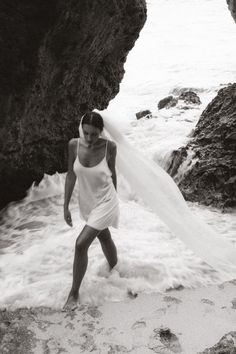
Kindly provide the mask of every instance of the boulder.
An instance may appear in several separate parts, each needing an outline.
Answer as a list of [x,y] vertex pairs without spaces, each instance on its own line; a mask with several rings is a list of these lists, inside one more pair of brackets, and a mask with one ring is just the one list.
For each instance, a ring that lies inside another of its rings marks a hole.
[[144,117],[148,118],[152,118],[152,114],[150,110],[145,110],[143,111],[137,112],[136,114],[136,118],[139,119],[143,118]]
[[10,201],[22,198],[33,181],[40,181],[44,173],[66,172],[67,166],[67,141],[77,135],[79,119],[84,112],[92,108],[105,109],[109,102],[119,91],[119,86],[124,74],[124,64],[128,53],[133,46],[146,19],[146,7],[145,0],[126,0],[122,1],[90,0],[67,1],[53,0],[43,1],[37,0],[13,1],[2,0],[0,4],[1,25],[0,30],[1,47],[0,68],[0,118],[0,209]]
[[186,92],[182,92],[179,97],[179,100],[183,100],[184,102],[184,103],[188,104],[192,104],[197,105],[201,104],[200,98],[199,97],[195,92],[191,91],[184,91]]
[[[173,154],[174,161],[170,162],[170,166],[177,166],[181,162],[186,162],[186,148],[193,152],[192,157],[196,161],[192,166],[181,178],[179,182],[179,186],[186,199],[192,201],[223,208],[236,206],[236,111],[236,84],[231,84],[227,87],[221,89],[213,100],[206,108],[203,112],[190,141],[185,148],[181,148],[178,153]],[[176,179],[179,179],[177,170],[172,168],[169,173]]]
[[158,108],[159,110],[164,108],[168,109],[177,105],[178,101],[178,99],[173,97],[171,94],[170,96],[168,96],[158,102]]
[[179,100],[181,100],[188,106],[181,106],[181,109],[191,109],[192,107],[187,105],[197,105],[201,104],[201,101],[198,95],[193,91],[192,90],[180,89],[181,90],[175,90],[176,93],[178,91],[178,93],[175,97],[171,95],[166,97],[158,102],[158,108],[159,110],[164,108],[168,109],[172,107],[175,107],[179,102]]

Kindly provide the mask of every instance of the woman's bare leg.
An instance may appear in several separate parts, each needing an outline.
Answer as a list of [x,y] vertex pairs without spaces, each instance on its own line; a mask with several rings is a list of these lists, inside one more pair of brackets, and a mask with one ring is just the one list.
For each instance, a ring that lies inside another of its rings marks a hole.
[[100,231],[93,228],[87,225],[86,224],[78,237],[76,241],[75,248],[73,268],[73,280],[72,287],[69,294],[67,301],[63,308],[63,309],[68,310],[74,310],[77,306],[79,295],[79,289],[87,268],[88,261],[88,257],[87,253],[89,247],[93,241],[98,235]]
[[101,244],[102,249],[105,256],[109,264],[111,270],[117,263],[117,252],[116,247],[111,237],[111,235],[109,230],[108,228],[103,230],[97,236]]

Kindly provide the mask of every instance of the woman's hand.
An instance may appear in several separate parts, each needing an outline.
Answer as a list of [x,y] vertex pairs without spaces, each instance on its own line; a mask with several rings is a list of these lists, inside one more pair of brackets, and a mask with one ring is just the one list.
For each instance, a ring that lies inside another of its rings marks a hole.
[[69,226],[71,227],[73,226],[72,221],[71,214],[68,208],[65,208],[64,211],[64,219]]

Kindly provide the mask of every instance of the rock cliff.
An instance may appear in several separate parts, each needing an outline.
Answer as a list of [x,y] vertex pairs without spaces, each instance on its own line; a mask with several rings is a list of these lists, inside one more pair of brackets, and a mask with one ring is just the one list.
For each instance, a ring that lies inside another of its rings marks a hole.
[[[177,150],[172,153],[168,170],[171,176],[176,179],[183,194],[187,200],[198,202],[223,208],[236,206],[236,84],[232,84],[225,88],[220,90],[217,96],[208,106],[202,114],[192,138],[188,145]],[[232,16],[236,23],[236,0],[226,0]],[[187,165],[188,156],[192,156],[187,172],[181,176],[178,171],[183,164]]]
[[119,86],[124,74],[124,63],[128,53],[133,46],[146,19],[146,7],[145,0],[95,0],[50,0],[46,2],[38,0],[11,1],[3,0],[0,5],[0,35],[2,54],[0,58],[0,174],[0,209],[10,201],[22,198],[33,181],[39,181],[44,173],[51,174],[66,171],[67,141],[76,134],[80,116],[88,109],[104,109],[119,90]]
[[182,163],[187,161],[190,150],[192,158],[189,162],[192,164],[179,182],[179,187],[187,200],[200,202],[209,205],[213,205],[219,207],[232,207],[236,206],[236,84],[232,84],[220,90],[217,95],[202,113],[191,140],[185,148],[181,148],[177,152],[173,153],[173,160],[168,172],[174,177],[178,174],[178,170]]

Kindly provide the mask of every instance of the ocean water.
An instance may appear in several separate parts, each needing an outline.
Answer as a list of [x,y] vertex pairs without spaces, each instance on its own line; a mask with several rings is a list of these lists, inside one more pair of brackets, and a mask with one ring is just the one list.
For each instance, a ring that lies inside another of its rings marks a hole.
[[[107,111],[119,118],[120,126],[129,141],[141,153],[165,167],[172,150],[184,145],[188,141],[202,111],[216,94],[219,88],[235,80],[236,68],[235,64],[236,52],[236,26],[227,8],[226,2],[221,0],[149,0],[147,4],[148,8],[148,20],[126,62],[126,73],[118,95],[110,104]],[[71,201],[71,211],[74,225],[70,229],[63,220],[63,193],[65,174],[50,176],[46,175],[38,187],[34,186],[28,191],[28,196],[20,202],[12,203],[1,217],[0,262],[0,307],[41,306],[51,306],[59,309],[64,303],[71,285],[73,256],[75,241],[84,223],[79,216],[76,189]],[[220,281],[218,274],[188,249],[135,194],[118,172],[118,185],[121,213],[119,230],[111,229],[118,252],[119,261],[115,269],[110,273],[97,239],[90,247],[88,269],[81,287],[81,303],[100,304],[107,300],[118,301],[141,292],[160,292],[180,286],[192,288],[212,284]],[[189,203],[193,212],[234,245],[236,241],[236,224],[235,212],[223,213],[219,210]],[[158,111],[157,104],[159,100],[172,93],[177,94],[181,88],[192,88],[199,94],[202,104],[189,110],[182,109],[181,105],[171,109]],[[136,120],[135,113],[143,109],[151,109],[154,118]]]

